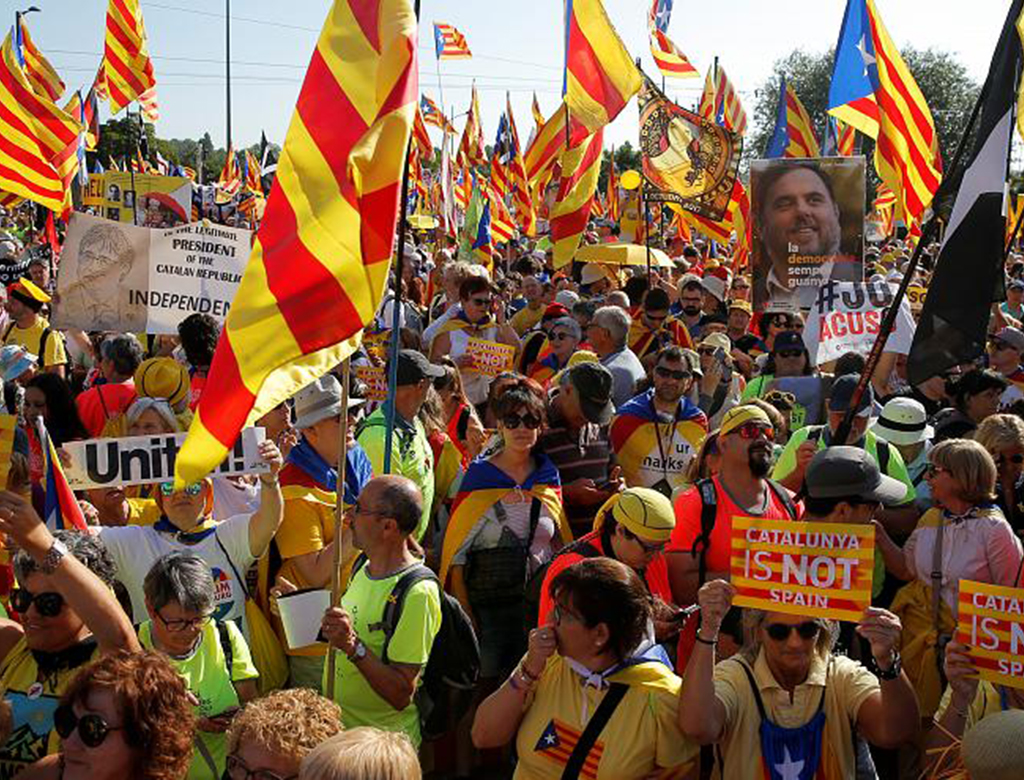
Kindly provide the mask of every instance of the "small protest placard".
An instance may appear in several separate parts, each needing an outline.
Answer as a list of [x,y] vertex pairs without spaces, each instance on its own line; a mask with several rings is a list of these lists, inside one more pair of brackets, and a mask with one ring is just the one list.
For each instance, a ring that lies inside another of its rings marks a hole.
[[473,358],[475,367],[482,375],[491,377],[496,376],[500,373],[512,370],[514,365],[515,347],[478,338],[472,337],[468,339],[466,354]]
[[[173,480],[176,455],[187,437],[185,433],[117,438],[107,438],[68,442],[62,447],[71,460],[63,469],[69,485],[74,490],[157,483]],[[267,473],[268,467],[258,456],[258,444],[266,438],[264,428],[246,428],[242,432],[225,461],[211,473],[216,476]]]
[[384,365],[361,365],[354,367],[356,377],[366,385],[367,391],[367,399],[374,401],[384,401],[387,396],[387,379]]
[[363,346],[367,353],[382,362],[386,360],[390,330],[375,332],[364,332],[363,339]]
[[1024,588],[1014,588],[966,580],[959,580],[957,640],[970,648],[968,654],[980,677],[991,682],[1024,689]]
[[7,481],[10,469],[13,446],[14,434],[17,423],[17,416],[4,414],[0,416],[0,490],[5,490],[7,486]]
[[907,289],[906,296],[912,312],[919,313],[923,308],[927,295],[927,288],[922,286],[914,285],[910,285]]
[[738,589],[734,605],[780,612],[857,622],[871,600],[874,551],[874,528],[870,525],[827,523],[805,523],[736,516],[732,523],[731,583]]

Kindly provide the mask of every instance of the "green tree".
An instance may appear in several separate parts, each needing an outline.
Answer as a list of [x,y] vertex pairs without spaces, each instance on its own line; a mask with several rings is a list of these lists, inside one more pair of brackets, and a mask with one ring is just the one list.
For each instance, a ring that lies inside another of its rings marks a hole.
[[100,127],[100,136],[95,153],[103,166],[108,167],[114,158],[119,162],[135,157],[145,133],[146,146],[152,151],[156,149],[156,141],[154,125],[146,123],[140,126],[138,114],[126,114],[122,119],[109,119]]

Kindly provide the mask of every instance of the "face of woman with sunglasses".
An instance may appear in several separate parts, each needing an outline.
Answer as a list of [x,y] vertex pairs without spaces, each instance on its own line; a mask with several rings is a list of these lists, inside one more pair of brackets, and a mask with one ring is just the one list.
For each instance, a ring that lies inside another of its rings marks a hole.
[[1012,446],[996,450],[992,454],[1000,480],[1005,483],[1016,483],[1024,468],[1024,447],[1018,446]]
[[541,419],[525,407],[521,407],[516,410],[507,414],[498,421],[499,430],[503,438],[505,448],[510,450],[529,451],[536,444],[540,430]]
[[162,510],[172,524],[183,531],[188,531],[195,527],[199,522],[206,510],[211,489],[208,481],[204,480],[181,490],[167,493],[171,483],[161,484],[156,492],[156,499]]
[[560,364],[564,365],[568,360],[576,349],[578,345],[578,340],[573,337],[564,327],[555,327],[550,335],[549,341],[552,351],[558,359]]
[[[60,595],[51,576],[37,571],[30,574],[20,585],[21,590],[34,597],[46,594],[42,600],[33,598],[32,603],[24,608],[20,615],[25,632],[27,645],[30,649],[46,652],[57,652],[68,648],[83,638],[89,633],[82,620],[64,601]],[[15,605],[12,601],[12,608],[17,610],[20,605]]]
[[468,298],[461,301],[462,306],[469,321],[475,323],[487,317],[491,312],[493,300],[491,293],[484,291],[479,291],[472,294]]
[[61,738],[61,750],[64,766],[62,780],[123,780],[135,774],[137,759],[136,753],[126,741],[122,718],[113,693],[110,689],[94,688],[88,695],[84,704],[76,703],[72,706],[73,718],[68,719],[69,725],[76,720],[74,727],[67,736]]
[[789,377],[802,375],[806,364],[806,355],[803,349],[787,349],[774,352],[774,358],[776,369],[775,375],[778,377]]
[[769,667],[778,676],[785,677],[787,682],[803,682],[809,671],[818,635],[819,627],[805,616],[779,613],[768,613],[759,630],[761,641]]

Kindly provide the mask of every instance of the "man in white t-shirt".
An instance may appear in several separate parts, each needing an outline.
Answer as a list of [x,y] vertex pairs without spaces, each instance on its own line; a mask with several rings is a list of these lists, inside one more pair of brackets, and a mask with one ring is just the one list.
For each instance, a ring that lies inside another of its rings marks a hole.
[[246,595],[245,574],[254,562],[265,553],[282,520],[283,502],[277,475],[284,461],[274,442],[264,441],[259,444],[259,455],[270,468],[269,472],[260,475],[261,497],[259,508],[251,515],[241,514],[219,522],[212,516],[213,492],[210,477],[176,492],[170,482],[158,485],[154,495],[161,512],[160,520],[153,526],[103,527],[98,533],[114,560],[118,570],[118,578],[125,586],[132,600],[133,619],[138,622],[147,616],[143,586],[145,577],[154,562],[169,552],[185,550],[200,557],[210,565],[215,587],[213,618],[218,620],[237,619],[247,631],[243,621]]

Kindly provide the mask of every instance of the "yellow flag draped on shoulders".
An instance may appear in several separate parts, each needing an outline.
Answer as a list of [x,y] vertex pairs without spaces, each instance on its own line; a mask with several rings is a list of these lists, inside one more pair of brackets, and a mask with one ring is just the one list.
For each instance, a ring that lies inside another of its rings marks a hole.
[[555,524],[557,532],[564,543],[570,542],[572,537],[563,507],[559,473],[553,462],[547,456],[541,455],[538,467],[524,484],[517,486],[506,473],[489,461],[481,460],[473,462],[467,470],[454,503],[451,517],[444,536],[439,575],[440,582],[445,583],[454,557],[464,542],[489,509],[511,492],[518,489],[542,502]]
[[312,57],[278,163],[277,174],[247,268],[226,321],[193,425],[176,462],[178,484],[196,481],[221,462],[248,420],[256,419],[341,362],[357,347],[363,330],[377,310],[388,275],[400,198],[400,183],[418,97],[416,20],[410,0],[380,0],[355,4],[335,0]]

